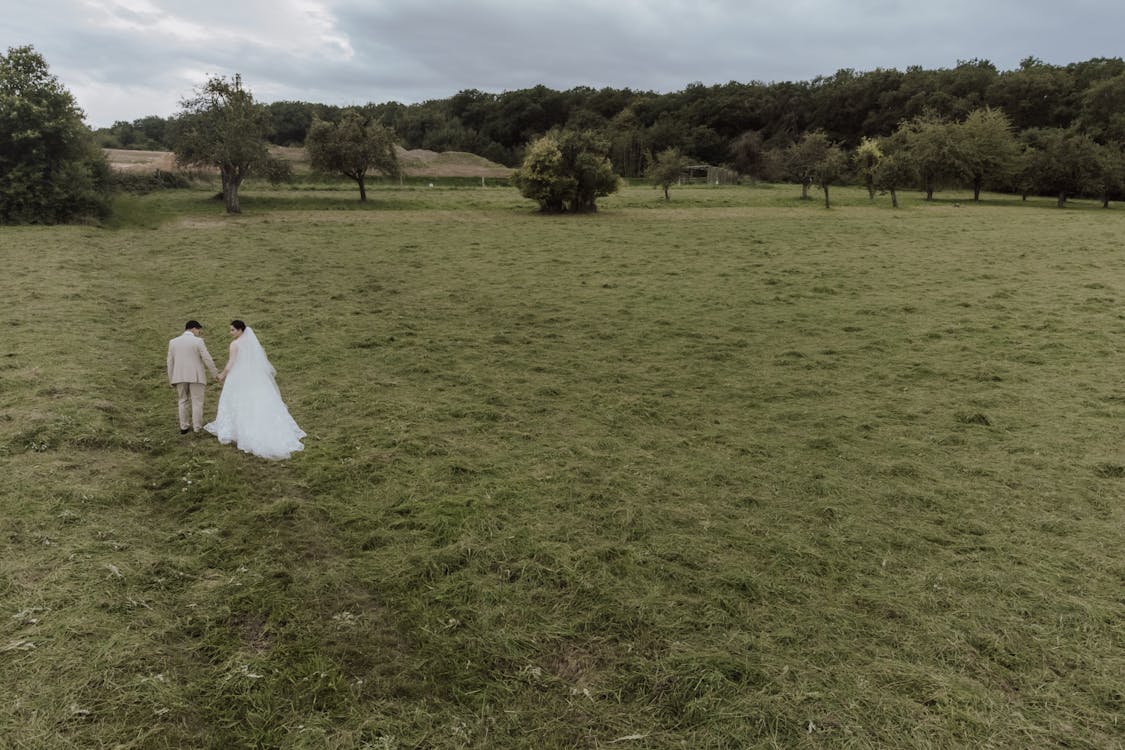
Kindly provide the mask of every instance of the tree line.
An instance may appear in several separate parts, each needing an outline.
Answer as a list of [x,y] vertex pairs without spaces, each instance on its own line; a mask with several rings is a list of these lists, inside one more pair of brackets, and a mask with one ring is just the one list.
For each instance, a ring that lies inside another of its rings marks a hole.
[[[844,148],[855,149],[863,139],[890,136],[902,122],[927,115],[960,121],[981,107],[1002,110],[1015,130],[1079,127],[1098,141],[1125,109],[1125,62],[1120,58],[1100,58],[1057,66],[1029,56],[1014,70],[1000,71],[988,60],[960,61],[954,68],[857,71],[849,69],[801,82],[733,82],[716,85],[691,84],[680,91],[665,94],[629,89],[577,87],[561,92],[541,85],[497,94],[468,89],[449,97],[410,105],[397,102],[371,103],[360,108],[366,115],[395,132],[404,148],[469,151],[513,168],[521,163],[529,143],[553,129],[591,130],[606,138],[615,170],[624,177],[641,177],[654,155],[667,148],[678,148],[697,162],[719,165],[730,162],[730,145],[747,131],[757,132],[767,147],[785,148],[807,132],[820,131]],[[348,108],[298,101],[268,103],[272,144],[302,146],[314,120],[337,121]],[[97,131],[101,146],[171,150],[167,127],[172,118],[148,117]]]
[[619,177],[648,176],[667,190],[688,164],[725,165],[749,179],[796,182],[806,198],[810,186],[819,185],[829,206],[829,187],[846,180],[862,180],[870,192],[887,191],[896,205],[900,188],[922,188],[929,199],[941,186],[971,186],[977,199],[984,188],[1057,196],[1060,207],[1073,195],[1098,195],[1106,205],[1125,191],[1125,60],[1105,57],[1058,67],[1028,57],[1013,71],[999,71],[987,60],[962,61],[953,69],[846,71],[804,82],[695,84],[669,94],[586,86],[560,92],[541,86],[496,95],[469,89],[446,99],[409,105],[393,102],[345,108],[306,102],[257,103],[239,76],[210,78],[173,118],[148,117],[91,133],[81,124],[81,111],[30,46],[0,55],[0,179],[6,186],[0,220],[65,220],[77,208],[51,209],[47,203],[69,203],[87,214],[104,213],[107,170],[94,145],[172,150],[181,164],[217,167],[229,211],[238,212],[237,187],[249,173],[286,180],[287,164],[270,156],[267,144],[306,145],[315,168],[355,179],[363,200],[368,170],[398,174],[393,146],[468,151],[516,168],[514,184],[545,211],[595,211],[595,199],[616,189]]
[[[805,197],[814,183],[823,189],[842,180],[862,179],[870,190],[888,191],[897,205],[897,189],[920,186],[931,199],[934,190],[953,185],[972,187],[976,199],[983,188],[1058,196],[1060,204],[1073,195],[1097,195],[1107,202],[1122,195],[1121,154],[1125,136],[1125,60],[1101,58],[1057,66],[1029,56],[1014,70],[1000,71],[988,60],[961,61],[950,69],[879,69],[863,72],[848,69],[802,82],[692,84],[680,91],[664,94],[628,89],[577,87],[563,92],[541,86],[495,94],[469,89],[444,99],[412,104],[389,102],[346,108],[310,102],[283,101],[262,105],[268,116],[267,139],[276,145],[305,145],[316,123],[338,124],[357,117],[386,129],[404,148],[469,151],[514,168],[533,163],[542,169],[546,135],[557,145],[563,133],[584,133],[584,142],[621,177],[651,176],[667,189],[675,172],[687,164],[723,165],[753,179],[798,182]],[[176,118],[147,117],[97,132],[103,145],[173,149]]]

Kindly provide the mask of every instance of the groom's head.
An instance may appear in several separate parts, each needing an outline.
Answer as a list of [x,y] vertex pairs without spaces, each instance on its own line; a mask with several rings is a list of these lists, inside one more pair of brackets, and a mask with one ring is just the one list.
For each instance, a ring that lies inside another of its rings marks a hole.
[[189,320],[185,325],[185,331],[191,331],[196,334],[202,330],[202,325],[198,322],[194,320]]

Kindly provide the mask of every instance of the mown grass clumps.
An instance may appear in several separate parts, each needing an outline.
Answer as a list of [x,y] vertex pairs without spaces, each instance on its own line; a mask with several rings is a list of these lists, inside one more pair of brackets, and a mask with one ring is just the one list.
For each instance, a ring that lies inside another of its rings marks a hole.
[[[842,189],[833,212],[804,204],[786,188],[682,188],[669,205],[644,186],[607,198],[597,217],[540,217],[509,190],[380,187],[360,209],[341,191],[246,191],[243,216],[226,218],[202,189],[120,197],[136,209],[132,228],[19,228],[5,235],[0,348],[0,540],[0,680],[15,699],[0,703],[0,735],[16,747],[759,747],[1114,747],[1121,716],[1121,433],[1115,338],[1117,212],[1051,209],[996,197],[979,206],[908,203],[894,213]],[[193,315],[203,321],[211,353],[224,360],[226,321],[237,316],[254,325],[278,370],[281,392],[308,436],[306,450],[285,463],[266,463],[203,436],[179,436],[163,361],[166,342]]]

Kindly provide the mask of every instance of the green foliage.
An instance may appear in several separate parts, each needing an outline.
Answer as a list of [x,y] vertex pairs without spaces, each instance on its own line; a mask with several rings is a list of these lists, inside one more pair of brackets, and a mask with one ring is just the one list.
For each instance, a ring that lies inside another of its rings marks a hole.
[[[864,140],[889,136],[903,123],[920,119],[959,123],[978,110],[1004,111],[1015,134],[1030,128],[1077,126],[1100,143],[1125,141],[1121,116],[1125,62],[1120,58],[1097,58],[1067,65],[1051,65],[1030,57],[1016,70],[1000,71],[988,60],[959,61],[952,68],[930,69],[912,66],[903,71],[883,68],[867,71],[845,69],[807,81],[729,83],[717,85],[690,84],[680,91],[664,93],[580,86],[562,92],[542,85],[496,94],[473,89],[461,91],[449,98],[406,105],[399,102],[369,103],[359,109],[373,121],[395,131],[404,148],[470,152],[511,167],[521,164],[528,143],[553,129],[594,130],[608,142],[608,154],[617,174],[630,178],[643,176],[650,154],[676,147],[698,163],[728,164],[741,174],[772,182],[784,179],[771,155],[807,132],[820,130],[846,150],[860,147]],[[276,145],[302,145],[315,118],[337,123],[344,109],[319,103],[284,101],[266,105],[271,123],[267,137]],[[143,148],[167,141],[159,117],[98,131],[101,144],[108,147]],[[957,160],[933,175],[924,162],[921,177],[929,193],[943,185],[973,184],[972,170]],[[995,173],[987,178],[992,186],[1002,186],[1014,176]],[[859,170],[870,192],[869,173]]]
[[270,141],[278,145],[298,147],[305,143],[309,129],[317,119],[336,123],[341,115],[341,109],[337,106],[295,101],[279,101],[266,104],[271,119]]
[[1060,209],[1072,196],[1099,192],[1101,177],[1101,160],[1097,144],[1088,136],[1074,130],[1042,129],[1024,133],[1030,153],[1025,169],[1033,191],[1042,194],[1056,196]]
[[898,189],[914,185],[918,177],[917,167],[911,159],[908,152],[901,150],[884,155],[878,162],[872,172],[872,181],[875,189],[890,194],[892,201],[892,207],[898,208]]
[[189,188],[193,182],[182,172],[170,172],[165,170],[157,169],[150,172],[126,171],[113,172],[111,176],[112,189],[137,194],[144,194],[159,190]]
[[865,137],[854,151],[852,158],[858,174],[862,179],[871,199],[874,200],[876,188],[875,181],[875,171],[884,155],[877,140]]
[[172,149],[168,139],[168,119],[156,116],[148,116],[131,122],[117,121],[111,127],[98,129],[94,133],[95,141],[104,148],[166,151]]
[[820,159],[813,166],[814,181],[823,191],[826,209],[830,207],[829,192],[830,187],[844,179],[849,166],[849,161],[847,156],[837,144],[830,144],[824,151]]
[[818,179],[821,165],[834,145],[823,131],[814,131],[803,134],[799,140],[785,150],[785,171],[788,179],[802,186],[801,199],[808,200],[808,188]]
[[620,183],[606,154],[609,144],[589,131],[563,131],[554,131],[532,143],[520,168],[512,178],[521,195],[539,203],[542,213],[587,213],[596,211],[596,199],[617,191]]
[[50,224],[105,217],[109,209],[109,169],[101,150],[95,145],[72,96],[49,71],[45,59],[30,46],[8,48],[7,54],[0,56],[0,224],[42,223]]
[[567,197],[572,193],[576,184],[575,178],[562,174],[562,154],[555,136],[545,136],[532,143],[526,153],[522,165],[513,176],[512,180],[522,196],[537,201],[542,211],[558,213],[564,210]]
[[367,201],[365,181],[370,171],[375,170],[389,177],[398,177],[401,171],[395,149],[395,137],[392,131],[373,121],[363,113],[355,109],[346,111],[338,122],[332,123],[317,119],[310,127],[305,145],[313,168],[321,171],[339,173],[357,182],[361,201]]
[[1084,92],[1082,99],[1083,107],[1079,122],[1085,132],[1102,143],[1114,142],[1125,143],[1125,72],[1093,84]]
[[765,158],[766,150],[763,138],[759,131],[747,131],[736,138],[730,145],[731,168],[740,175],[748,176],[754,179],[762,179],[765,172]]
[[665,200],[670,200],[669,188],[681,178],[685,169],[690,163],[687,157],[682,154],[678,149],[668,148],[656,155],[646,172],[646,176],[652,181],[654,185],[663,189]]
[[1037,128],[1064,127],[1071,125],[1078,113],[1074,106],[1076,89],[1080,88],[1075,78],[1073,69],[1046,64],[1036,58],[1030,57],[1023,60],[1017,70],[1005,72],[989,84],[985,104],[1003,111],[1010,116],[1017,130]]
[[196,91],[195,96],[182,102],[183,112],[172,122],[172,138],[177,161],[181,165],[218,167],[221,177],[224,202],[228,214],[241,212],[238,193],[243,180],[256,170],[283,177],[285,171],[269,154],[266,137],[270,129],[269,113],[263,106],[255,102],[251,92],[243,88],[241,76],[236,74],[231,80],[221,77],[212,77]]
[[1008,118],[1002,111],[984,108],[975,110],[956,126],[954,131],[957,142],[957,166],[963,179],[968,181],[974,192],[974,200],[978,200],[987,179],[995,184],[1005,184],[1016,167],[1019,147]]
[[916,170],[927,200],[932,200],[935,190],[950,181],[962,171],[956,125],[939,116],[925,114],[902,124],[898,132],[899,138],[904,141]]
[[1098,145],[1098,171],[1095,177],[1098,190],[1104,206],[1108,208],[1111,200],[1119,199],[1125,192],[1125,148],[1120,144],[1109,144],[1107,145]]
[[[395,131],[405,148],[471,152],[508,166],[519,166],[528,143],[552,129],[595,130],[608,140],[610,158],[620,176],[642,177],[649,155],[670,147],[679,149],[696,161],[718,165],[728,161],[735,170],[766,181],[781,179],[766,162],[755,167],[753,152],[740,154],[750,142],[740,143],[747,133],[758,133],[762,153],[788,145],[806,131],[822,130],[844,149],[855,149],[866,138],[886,137],[902,123],[920,117],[938,117],[957,123],[977,109],[1003,110],[1016,133],[1030,128],[1078,126],[1099,142],[1122,141],[1121,102],[1125,63],[1121,58],[1098,58],[1066,65],[1051,65],[1029,57],[1016,70],[1000,71],[988,60],[959,61],[952,68],[843,70],[807,81],[729,83],[710,86],[692,83],[680,91],[665,93],[579,86],[564,92],[541,86],[495,94],[469,88],[447,99],[408,104],[398,102],[368,103],[360,109],[374,121]],[[303,143],[314,119],[336,122],[344,111],[339,106],[284,100],[267,105],[271,122],[270,141],[280,145],[297,146]],[[106,147],[145,148],[168,140],[161,133],[160,118],[144,118],[155,122],[118,123],[97,133]]]

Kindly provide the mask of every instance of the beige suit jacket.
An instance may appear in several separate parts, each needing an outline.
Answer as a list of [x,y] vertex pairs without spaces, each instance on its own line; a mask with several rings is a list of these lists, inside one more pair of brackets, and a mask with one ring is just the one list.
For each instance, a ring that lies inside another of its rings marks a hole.
[[218,372],[214,362],[205,345],[204,340],[186,330],[182,335],[171,340],[168,347],[167,364],[168,377],[172,384],[183,383],[207,383],[205,367],[217,379]]

